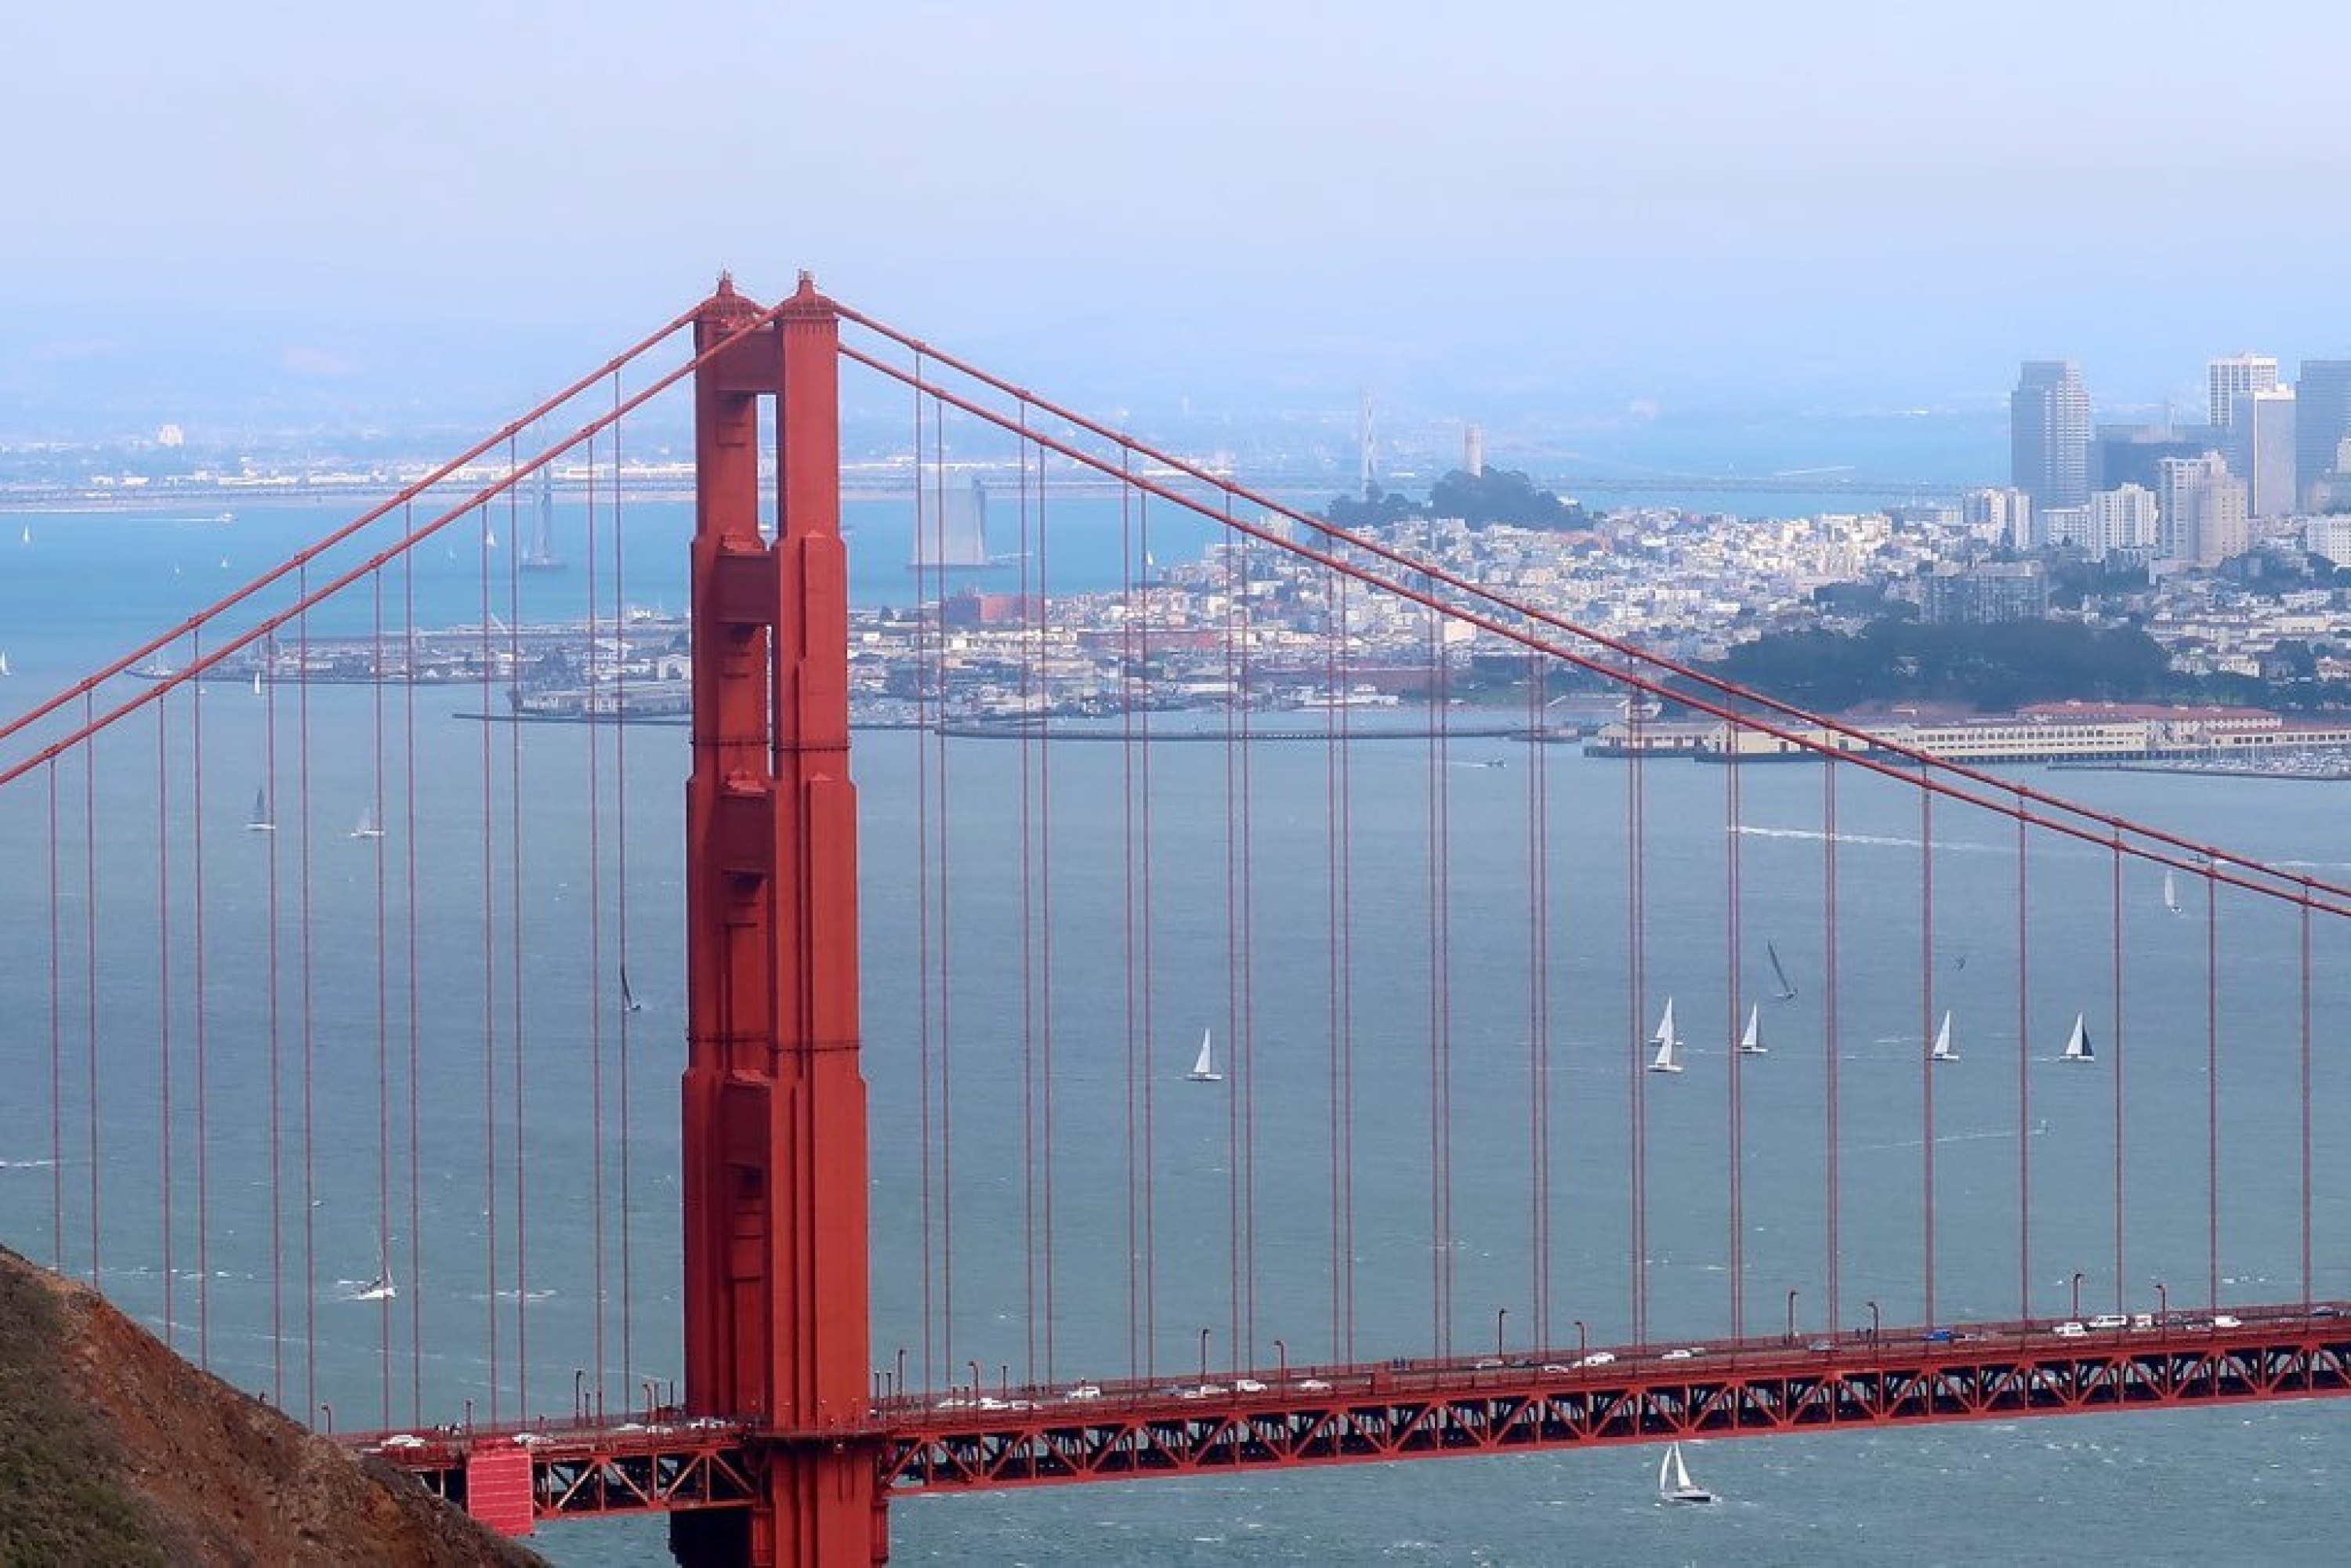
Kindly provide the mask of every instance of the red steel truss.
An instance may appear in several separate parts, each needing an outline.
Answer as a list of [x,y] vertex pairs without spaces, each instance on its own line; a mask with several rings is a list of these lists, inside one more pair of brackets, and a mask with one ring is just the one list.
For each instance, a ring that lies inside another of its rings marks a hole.
[[538,1519],[664,1511],[746,1519],[782,1469],[819,1445],[864,1454],[878,1494],[977,1490],[1466,1455],[2327,1396],[2351,1393],[2351,1302],[2240,1311],[2235,1327],[2192,1320],[2060,1334],[2055,1322],[1965,1326],[1930,1339],[1913,1328],[1790,1343],[1773,1338],[1614,1353],[1598,1365],[1392,1363],[1212,1375],[1216,1382],[1151,1388],[1113,1384],[1084,1392],[1010,1389],[884,1407],[861,1430],[768,1434],[730,1424],[655,1420],[616,1427],[354,1438],[454,1500],[467,1501],[467,1472],[482,1453],[528,1453]]

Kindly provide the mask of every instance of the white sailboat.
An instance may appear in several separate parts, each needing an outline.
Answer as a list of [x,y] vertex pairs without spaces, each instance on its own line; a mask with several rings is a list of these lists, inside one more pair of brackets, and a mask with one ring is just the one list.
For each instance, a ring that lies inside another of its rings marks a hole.
[[1957,1058],[1951,1043],[1952,1014],[1948,1009],[1943,1016],[1934,1040],[1929,1058],[1936,1062],[1956,1061]]
[[1186,1075],[1187,1081],[1198,1082],[1222,1082],[1223,1075],[1214,1070],[1212,1063],[1212,1031],[1205,1027],[1195,1064]]
[[2183,913],[2183,906],[2179,894],[2174,873],[2171,868],[2167,867],[2164,873],[2163,891],[2163,901],[2168,911],[2176,915]]
[[274,832],[276,826],[268,800],[266,784],[257,785],[250,816],[246,826],[249,832]]
[[2095,1060],[2093,1045],[2085,1022],[2085,1016],[2078,1013],[2061,1056],[2063,1061],[2088,1062]]
[[261,697],[265,695],[265,684],[262,673],[257,667],[253,674],[251,688],[253,696]]
[[1717,1501],[1716,1494],[1695,1483],[1683,1458],[1679,1442],[1670,1443],[1661,1460],[1658,1479],[1659,1497],[1662,1501],[1679,1504],[1708,1504]]
[[641,1011],[643,1004],[634,997],[624,965],[620,967],[619,980],[624,1011],[632,1013]]
[[1646,1070],[1651,1071],[1678,1073],[1684,1070],[1682,1060],[1683,1040],[1676,1030],[1674,1002],[1670,996],[1667,1000],[1656,1029],[1651,1038],[1657,1049]]
[[1738,1044],[1739,1053],[1746,1055],[1768,1054],[1768,1049],[1761,1042],[1760,1025],[1760,1003],[1751,1003],[1750,1015]]
[[1774,945],[1767,940],[1767,956],[1778,987],[1774,999],[1785,1001],[1794,999],[1798,994],[1797,989],[1790,980]]
[[7,677],[12,674],[9,664],[7,655],[5,651],[0,651],[0,677]]
[[364,808],[357,824],[349,836],[354,839],[370,840],[381,840],[386,835],[380,822],[375,807],[371,804]]
[[380,1236],[378,1274],[354,1292],[350,1299],[359,1301],[392,1301],[397,1298],[397,1289],[389,1268],[387,1249]]

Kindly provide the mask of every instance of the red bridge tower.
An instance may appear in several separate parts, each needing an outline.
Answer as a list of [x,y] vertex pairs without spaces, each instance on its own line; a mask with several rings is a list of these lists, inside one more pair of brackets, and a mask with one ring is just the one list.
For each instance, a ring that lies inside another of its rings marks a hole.
[[[855,795],[848,773],[846,561],[840,531],[837,312],[804,273],[794,297],[696,372],[697,515],[692,551],[693,769],[687,790],[688,1050],[682,1092],[685,1401],[694,1414],[748,1418],[764,1428],[764,1497],[758,1508],[673,1514],[672,1552],[688,1568],[744,1564],[868,1564],[886,1558],[887,1541],[869,1402],[866,1104],[860,1059]],[[723,278],[695,323],[697,352],[723,342],[765,314]],[[760,399],[775,398],[778,439],[775,543],[761,538]]]

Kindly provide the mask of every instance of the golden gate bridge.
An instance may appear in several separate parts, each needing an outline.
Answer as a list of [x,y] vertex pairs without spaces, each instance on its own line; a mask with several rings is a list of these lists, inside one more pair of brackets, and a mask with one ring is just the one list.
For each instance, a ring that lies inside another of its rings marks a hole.
[[[2347,1386],[2328,1198],[2349,888],[2315,873],[1872,738],[1571,623],[1455,555],[1338,528],[821,296],[808,278],[776,306],[718,291],[403,491],[0,726],[0,812],[20,856],[11,887],[5,1148],[47,1191],[9,1198],[10,1240],[103,1287],[199,1363],[395,1463],[503,1530],[566,1516],[666,1513],[683,1563],[881,1562],[893,1496],[1533,1449],[2310,1396]],[[987,639],[944,616],[951,562],[915,562],[916,611],[853,613],[840,484],[844,371],[867,398],[903,397],[916,463],[991,451],[1014,582]],[[632,687],[690,682],[691,735],[500,721],[548,657],[518,550],[538,475],[559,462],[590,476],[567,589],[583,718],[626,716]],[[631,415],[690,395],[695,433],[689,674],[664,674],[634,601],[652,520],[619,483]],[[1635,731],[1661,698],[1801,754],[1813,767],[1555,758],[1545,715],[1570,679],[1619,691]],[[1368,749],[1379,720],[1342,699],[1403,646],[1420,660],[1418,734]],[[951,731],[976,681],[1022,722],[980,748]],[[1181,588],[1154,558],[1181,517],[1220,540]],[[911,703],[910,727],[851,743],[853,691]],[[1527,737],[1510,777],[1478,771],[1498,703]],[[1273,685],[1320,686],[1325,706],[1268,715]],[[1079,721],[1061,699],[1108,683],[1113,717]]]

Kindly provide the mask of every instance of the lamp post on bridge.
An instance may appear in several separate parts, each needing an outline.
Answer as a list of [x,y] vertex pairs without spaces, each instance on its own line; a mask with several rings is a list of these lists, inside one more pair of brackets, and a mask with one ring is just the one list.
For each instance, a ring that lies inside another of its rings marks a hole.
[[2167,1285],[2163,1281],[2158,1280],[2153,1281],[2158,1299],[2158,1310],[2157,1324],[2160,1337],[2168,1333],[2168,1315]]
[[967,1365],[971,1375],[971,1385],[974,1400],[977,1399],[983,1392],[982,1375],[979,1364],[975,1358],[967,1361]]
[[585,1419],[586,1400],[584,1388],[585,1368],[575,1367],[575,1419]]
[[897,1394],[903,1397],[906,1391],[906,1374],[907,1348],[902,1345],[897,1348],[895,1361],[895,1374],[893,1385]]
[[1272,1341],[1277,1355],[1277,1384],[1287,1384],[1287,1364],[1286,1347],[1282,1339],[1277,1338]]
[[1792,1287],[1787,1293],[1787,1317],[1786,1343],[1792,1344],[1796,1338],[1796,1313],[1799,1290]]
[[1505,1329],[1508,1309],[1506,1305],[1497,1307],[1496,1317],[1496,1357],[1498,1361],[1504,1358]]
[[1865,1303],[1871,1315],[1871,1324],[1869,1333],[1871,1345],[1875,1346],[1879,1340],[1881,1326],[1881,1314],[1879,1305],[1875,1300],[1868,1300]]
[[324,1429],[326,1434],[331,1436],[334,1430],[333,1412],[330,1404],[321,1401],[319,1406],[324,1416]]
[[2085,1275],[2082,1270],[2074,1270],[2071,1277],[2071,1310],[2069,1315],[2071,1319],[2078,1320],[2080,1316],[2080,1292]]
[[1588,1334],[1586,1323],[1582,1320],[1574,1320],[1573,1323],[1578,1338],[1578,1357],[1580,1361],[1585,1358],[1588,1353]]

